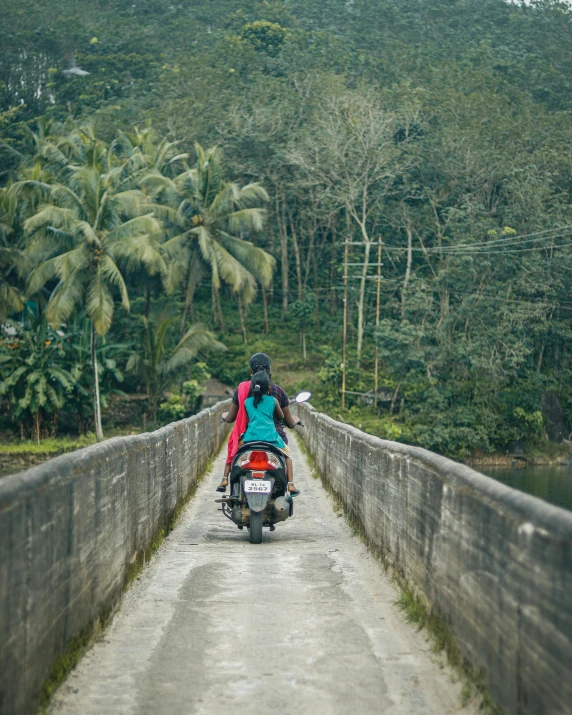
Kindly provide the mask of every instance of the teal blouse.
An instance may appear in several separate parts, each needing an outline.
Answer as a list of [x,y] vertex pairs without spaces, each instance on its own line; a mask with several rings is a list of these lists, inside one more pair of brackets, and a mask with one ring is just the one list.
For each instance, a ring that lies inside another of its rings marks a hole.
[[264,395],[255,408],[253,397],[248,397],[245,401],[245,407],[249,421],[247,429],[244,435],[244,442],[263,441],[271,443],[277,447],[284,448],[285,444],[275,428],[274,419],[274,412],[276,403],[275,398],[269,395]]

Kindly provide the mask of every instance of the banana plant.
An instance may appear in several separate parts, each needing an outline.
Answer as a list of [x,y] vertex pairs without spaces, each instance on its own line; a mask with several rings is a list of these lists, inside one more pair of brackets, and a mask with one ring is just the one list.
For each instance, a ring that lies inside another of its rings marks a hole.
[[[86,317],[85,311],[81,311],[66,329],[64,342],[65,356],[65,365],[74,378],[74,384],[66,399],[66,412],[74,414],[80,434],[84,433],[93,418],[92,398],[93,390],[93,379],[90,354],[91,329],[90,322]],[[97,349],[98,374],[100,379],[100,392],[102,407],[108,407],[108,398],[112,393],[123,394],[119,387],[125,378],[120,366],[124,365],[135,346],[130,343],[121,343],[109,342],[107,335],[100,342]]]
[[138,350],[131,355],[126,366],[127,371],[138,375],[145,384],[151,420],[155,421],[159,403],[177,371],[183,369],[195,360],[199,354],[212,350],[226,350],[225,346],[215,339],[214,335],[200,324],[194,324],[177,343],[172,338],[172,331],[176,318],[170,311],[170,306],[166,305],[162,310],[152,312],[149,317],[140,316],[142,330]]
[[15,334],[0,339],[0,395],[4,397],[13,410],[15,418],[22,424],[32,422],[34,438],[40,443],[43,421],[50,416],[54,424],[57,420],[58,413],[65,403],[67,394],[73,389],[75,382],[74,375],[62,366],[65,360],[65,351],[63,343],[63,335],[50,328],[44,315],[34,319],[31,330],[24,330],[14,324],[8,324],[9,332]]

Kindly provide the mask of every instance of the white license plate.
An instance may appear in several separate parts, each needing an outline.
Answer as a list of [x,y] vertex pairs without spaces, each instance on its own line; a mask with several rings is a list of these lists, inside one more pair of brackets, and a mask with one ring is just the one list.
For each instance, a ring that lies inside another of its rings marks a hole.
[[272,484],[270,481],[256,480],[244,480],[244,493],[252,493],[271,494],[271,489]]

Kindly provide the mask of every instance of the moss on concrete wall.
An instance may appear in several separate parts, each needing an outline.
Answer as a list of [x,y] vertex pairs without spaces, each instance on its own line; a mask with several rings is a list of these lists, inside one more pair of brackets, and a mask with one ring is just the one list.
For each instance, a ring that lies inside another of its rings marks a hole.
[[424,616],[453,637],[460,650],[457,657],[470,664],[500,707],[507,713],[530,714],[567,712],[572,698],[572,610],[569,603],[572,590],[572,513],[509,488],[465,466],[422,449],[382,440],[340,423],[306,406],[299,407],[306,428],[300,433],[323,478],[343,504],[344,512],[373,548],[411,590],[412,597],[427,609]]
[[194,489],[208,462],[228,433],[228,425],[219,423],[225,402],[189,418],[147,434],[117,438],[59,457],[20,474],[7,477],[0,482],[0,713],[33,714],[57,685],[116,606],[128,582],[172,524],[180,506]]

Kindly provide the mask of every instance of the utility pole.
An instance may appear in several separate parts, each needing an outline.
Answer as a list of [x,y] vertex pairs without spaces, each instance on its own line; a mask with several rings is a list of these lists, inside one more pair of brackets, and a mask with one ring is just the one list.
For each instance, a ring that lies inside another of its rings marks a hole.
[[344,257],[344,286],[343,309],[343,338],[342,361],[342,409],[345,409],[346,376],[347,350],[347,312],[348,290],[348,263],[349,235],[345,242]]
[[[377,278],[376,301],[376,323],[375,321],[376,331],[379,326],[380,310],[380,297],[381,275],[381,267],[382,247],[381,236],[378,240],[377,267]],[[375,344],[375,359],[374,382],[374,408],[377,408],[378,394],[379,361],[379,351],[377,339],[377,335],[376,333]]]

